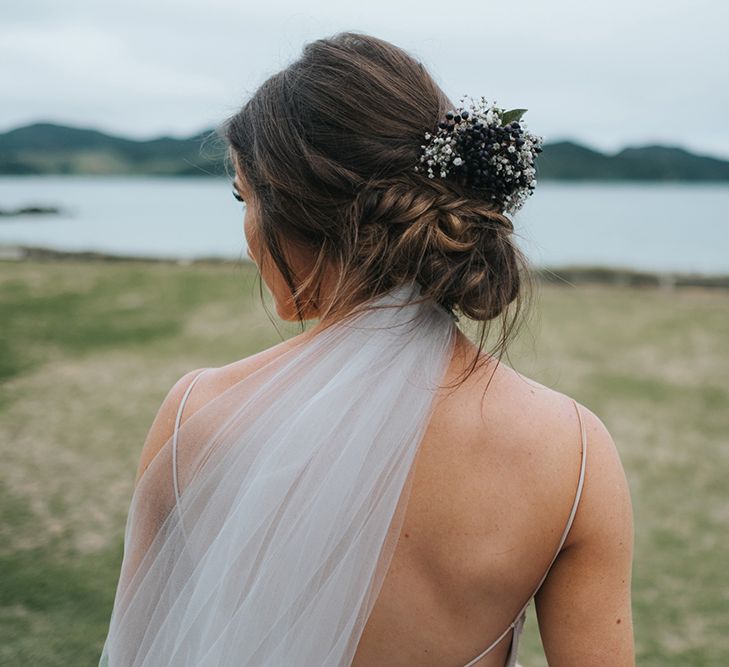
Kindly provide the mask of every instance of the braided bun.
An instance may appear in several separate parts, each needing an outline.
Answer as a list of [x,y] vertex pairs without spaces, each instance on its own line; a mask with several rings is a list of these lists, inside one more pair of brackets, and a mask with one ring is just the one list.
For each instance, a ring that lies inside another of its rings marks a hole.
[[[302,329],[307,313],[330,322],[405,281],[417,280],[424,297],[433,299],[454,314],[483,324],[478,348],[480,356],[489,322],[501,316],[504,322],[495,350],[504,350],[520,308],[527,263],[513,240],[513,223],[495,204],[461,182],[429,178],[413,169],[420,159],[423,132],[454,105],[417,59],[389,42],[359,32],[346,32],[308,43],[297,61],[270,77],[223,127],[236,173],[242,175],[255,200],[257,234],[265,260],[270,256],[290,291]],[[301,277],[286,256],[289,246],[311,252],[311,270]]]
[[497,211],[493,203],[469,198],[455,193],[444,183],[432,183],[415,186],[407,179],[376,181],[369,184],[358,193],[350,209],[351,224],[359,227],[359,262],[373,273],[380,272],[391,277],[394,285],[413,278],[418,281],[426,294],[449,310],[457,309],[469,319],[487,321],[499,316],[518,295],[520,283],[520,252],[512,240],[513,225],[507,216]]

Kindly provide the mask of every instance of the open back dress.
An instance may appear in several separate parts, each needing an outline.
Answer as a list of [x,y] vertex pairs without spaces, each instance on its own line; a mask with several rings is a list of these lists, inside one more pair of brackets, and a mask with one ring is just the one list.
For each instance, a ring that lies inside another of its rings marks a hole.
[[[410,494],[414,459],[431,415],[435,393],[446,372],[455,341],[455,322],[444,308],[427,300],[413,303],[422,294],[416,282],[397,287],[373,301],[370,308],[333,325],[269,361],[182,420],[185,403],[204,369],[194,377],[181,399],[171,437],[143,473],[134,490],[125,529],[124,555],[108,632],[99,667],[279,667],[286,665],[349,667],[391,561]],[[512,631],[507,667],[513,667],[528,605],[546,578],[565,541],[576,512],[584,480],[586,433],[576,401],[582,436],[582,463],[572,509],[550,566],[516,618],[464,667],[473,667]]]

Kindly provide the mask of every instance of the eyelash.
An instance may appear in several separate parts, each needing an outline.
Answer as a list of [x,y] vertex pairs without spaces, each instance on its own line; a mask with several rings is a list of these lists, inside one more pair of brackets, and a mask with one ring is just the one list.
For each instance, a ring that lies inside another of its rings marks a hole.
[[241,202],[245,202],[245,201],[236,190],[232,190],[232,193],[235,198],[236,199]]

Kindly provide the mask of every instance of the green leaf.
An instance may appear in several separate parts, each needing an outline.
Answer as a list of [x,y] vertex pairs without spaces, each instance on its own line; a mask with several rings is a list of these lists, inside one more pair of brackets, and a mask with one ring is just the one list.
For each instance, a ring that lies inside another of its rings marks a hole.
[[501,117],[501,122],[504,126],[516,120],[516,121],[520,120],[522,116],[528,109],[513,109],[503,113]]

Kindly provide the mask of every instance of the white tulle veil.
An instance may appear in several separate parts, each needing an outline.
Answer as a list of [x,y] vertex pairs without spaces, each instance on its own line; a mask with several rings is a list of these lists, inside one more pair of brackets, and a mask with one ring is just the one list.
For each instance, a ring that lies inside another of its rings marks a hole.
[[372,305],[389,304],[395,307],[368,309],[351,319],[338,322],[256,370],[187,417],[144,472],[133,493],[126,526],[123,560],[108,632],[99,665],[113,667],[349,666],[386,573],[399,535],[410,488],[414,460],[455,343],[455,324],[449,312],[431,301],[410,303],[422,294],[417,283],[406,283],[373,300]]

